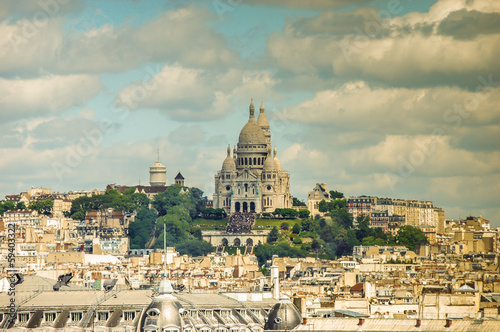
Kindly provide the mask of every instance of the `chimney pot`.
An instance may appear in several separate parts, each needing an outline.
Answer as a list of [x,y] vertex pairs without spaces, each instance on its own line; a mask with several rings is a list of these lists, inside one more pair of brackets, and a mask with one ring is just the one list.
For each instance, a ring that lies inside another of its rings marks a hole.
[[359,321],[358,325],[361,326],[364,324],[365,320],[364,318],[360,318]]
[[447,328],[451,326],[452,324],[452,320],[450,319],[446,319],[446,323],[445,328]]
[[304,316],[302,324],[305,325],[307,324],[307,318],[305,317]]
[[418,319],[417,318],[415,327],[421,327],[421,321],[422,320]]

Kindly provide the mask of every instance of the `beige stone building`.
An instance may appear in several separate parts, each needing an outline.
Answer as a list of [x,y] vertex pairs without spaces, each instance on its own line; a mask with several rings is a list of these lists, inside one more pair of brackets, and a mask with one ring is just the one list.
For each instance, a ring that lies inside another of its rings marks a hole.
[[326,183],[317,183],[315,187],[312,191],[308,193],[307,207],[310,212],[312,217],[316,215],[325,215],[319,211],[319,203],[323,200],[330,203],[331,199],[330,194],[327,189]]
[[259,117],[255,120],[255,109],[252,101],[249,108],[249,120],[240,132],[238,145],[234,148],[232,156],[230,147],[227,148],[227,156],[223,163],[222,168],[215,176],[215,192],[213,198],[214,208],[224,208],[230,214],[237,212],[273,212],[277,208],[291,208],[294,200],[290,194],[290,174],[283,169],[281,164],[277,157],[277,150],[274,148],[274,157],[271,153],[271,136],[269,123],[266,116],[264,106],[261,104]]

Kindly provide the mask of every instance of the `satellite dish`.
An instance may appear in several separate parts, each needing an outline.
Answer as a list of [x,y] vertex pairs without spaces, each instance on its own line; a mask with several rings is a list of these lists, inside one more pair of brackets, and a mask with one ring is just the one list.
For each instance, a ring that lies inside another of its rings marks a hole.
[[68,273],[66,274],[60,275],[56,284],[54,284],[53,289],[55,291],[59,291],[59,289],[63,286],[68,286],[68,284],[73,277],[72,273]]

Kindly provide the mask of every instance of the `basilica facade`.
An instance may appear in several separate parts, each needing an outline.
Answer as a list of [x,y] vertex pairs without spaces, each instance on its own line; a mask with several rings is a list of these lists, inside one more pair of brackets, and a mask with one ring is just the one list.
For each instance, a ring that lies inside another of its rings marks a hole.
[[272,155],[270,126],[266,116],[264,106],[261,104],[259,117],[255,120],[255,109],[252,101],[249,108],[249,120],[241,130],[238,143],[231,153],[231,146],[227,147],[227,156],[222,164],[222,168],[215,176],[215,192],[213,198],[214,208],[224,208],[229,215],[238,212],[260,213],[265,212],[273,212],[277,208],[291,208],[293,201],[290,191],[290,176],[288,172],[282,169],[282,165],[277,157],[277,149],[274,147],[274,155]]

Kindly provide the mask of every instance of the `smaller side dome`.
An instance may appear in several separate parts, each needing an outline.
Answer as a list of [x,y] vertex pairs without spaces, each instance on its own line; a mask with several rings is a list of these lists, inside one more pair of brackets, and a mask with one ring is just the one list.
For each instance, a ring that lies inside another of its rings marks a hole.
[[263,167],[265,171],[273,171],[277,169],[276,162],[275,164],[274,158],[273,158],[269,155],[264,162],[264,163]]
[[274,171],[277,169],[276,164],[272,156],[271,152],[271,148],[268,144],[268,147],[267,156],[263,164],[263,170],[266,171]]
[[276,167],[278,170],[282,170],[282,166],[281,163],[277,157],[277,149],[275,146],[274,151],[274,158],[273,158],[275,162],[276,166]]
[[223,163],[222,167],[222,171],[230,172],[231,171],[236,171],[236,168],[235,159],[231,157],[231,150],[230,146],[228,146],[227,151],[227,156]]
[[302,322],[302,317],[298,309],[290,300],[287,296],[282,296],[272,309],[269,314],[266,321],[264,329],[267,330],[292,330]]

